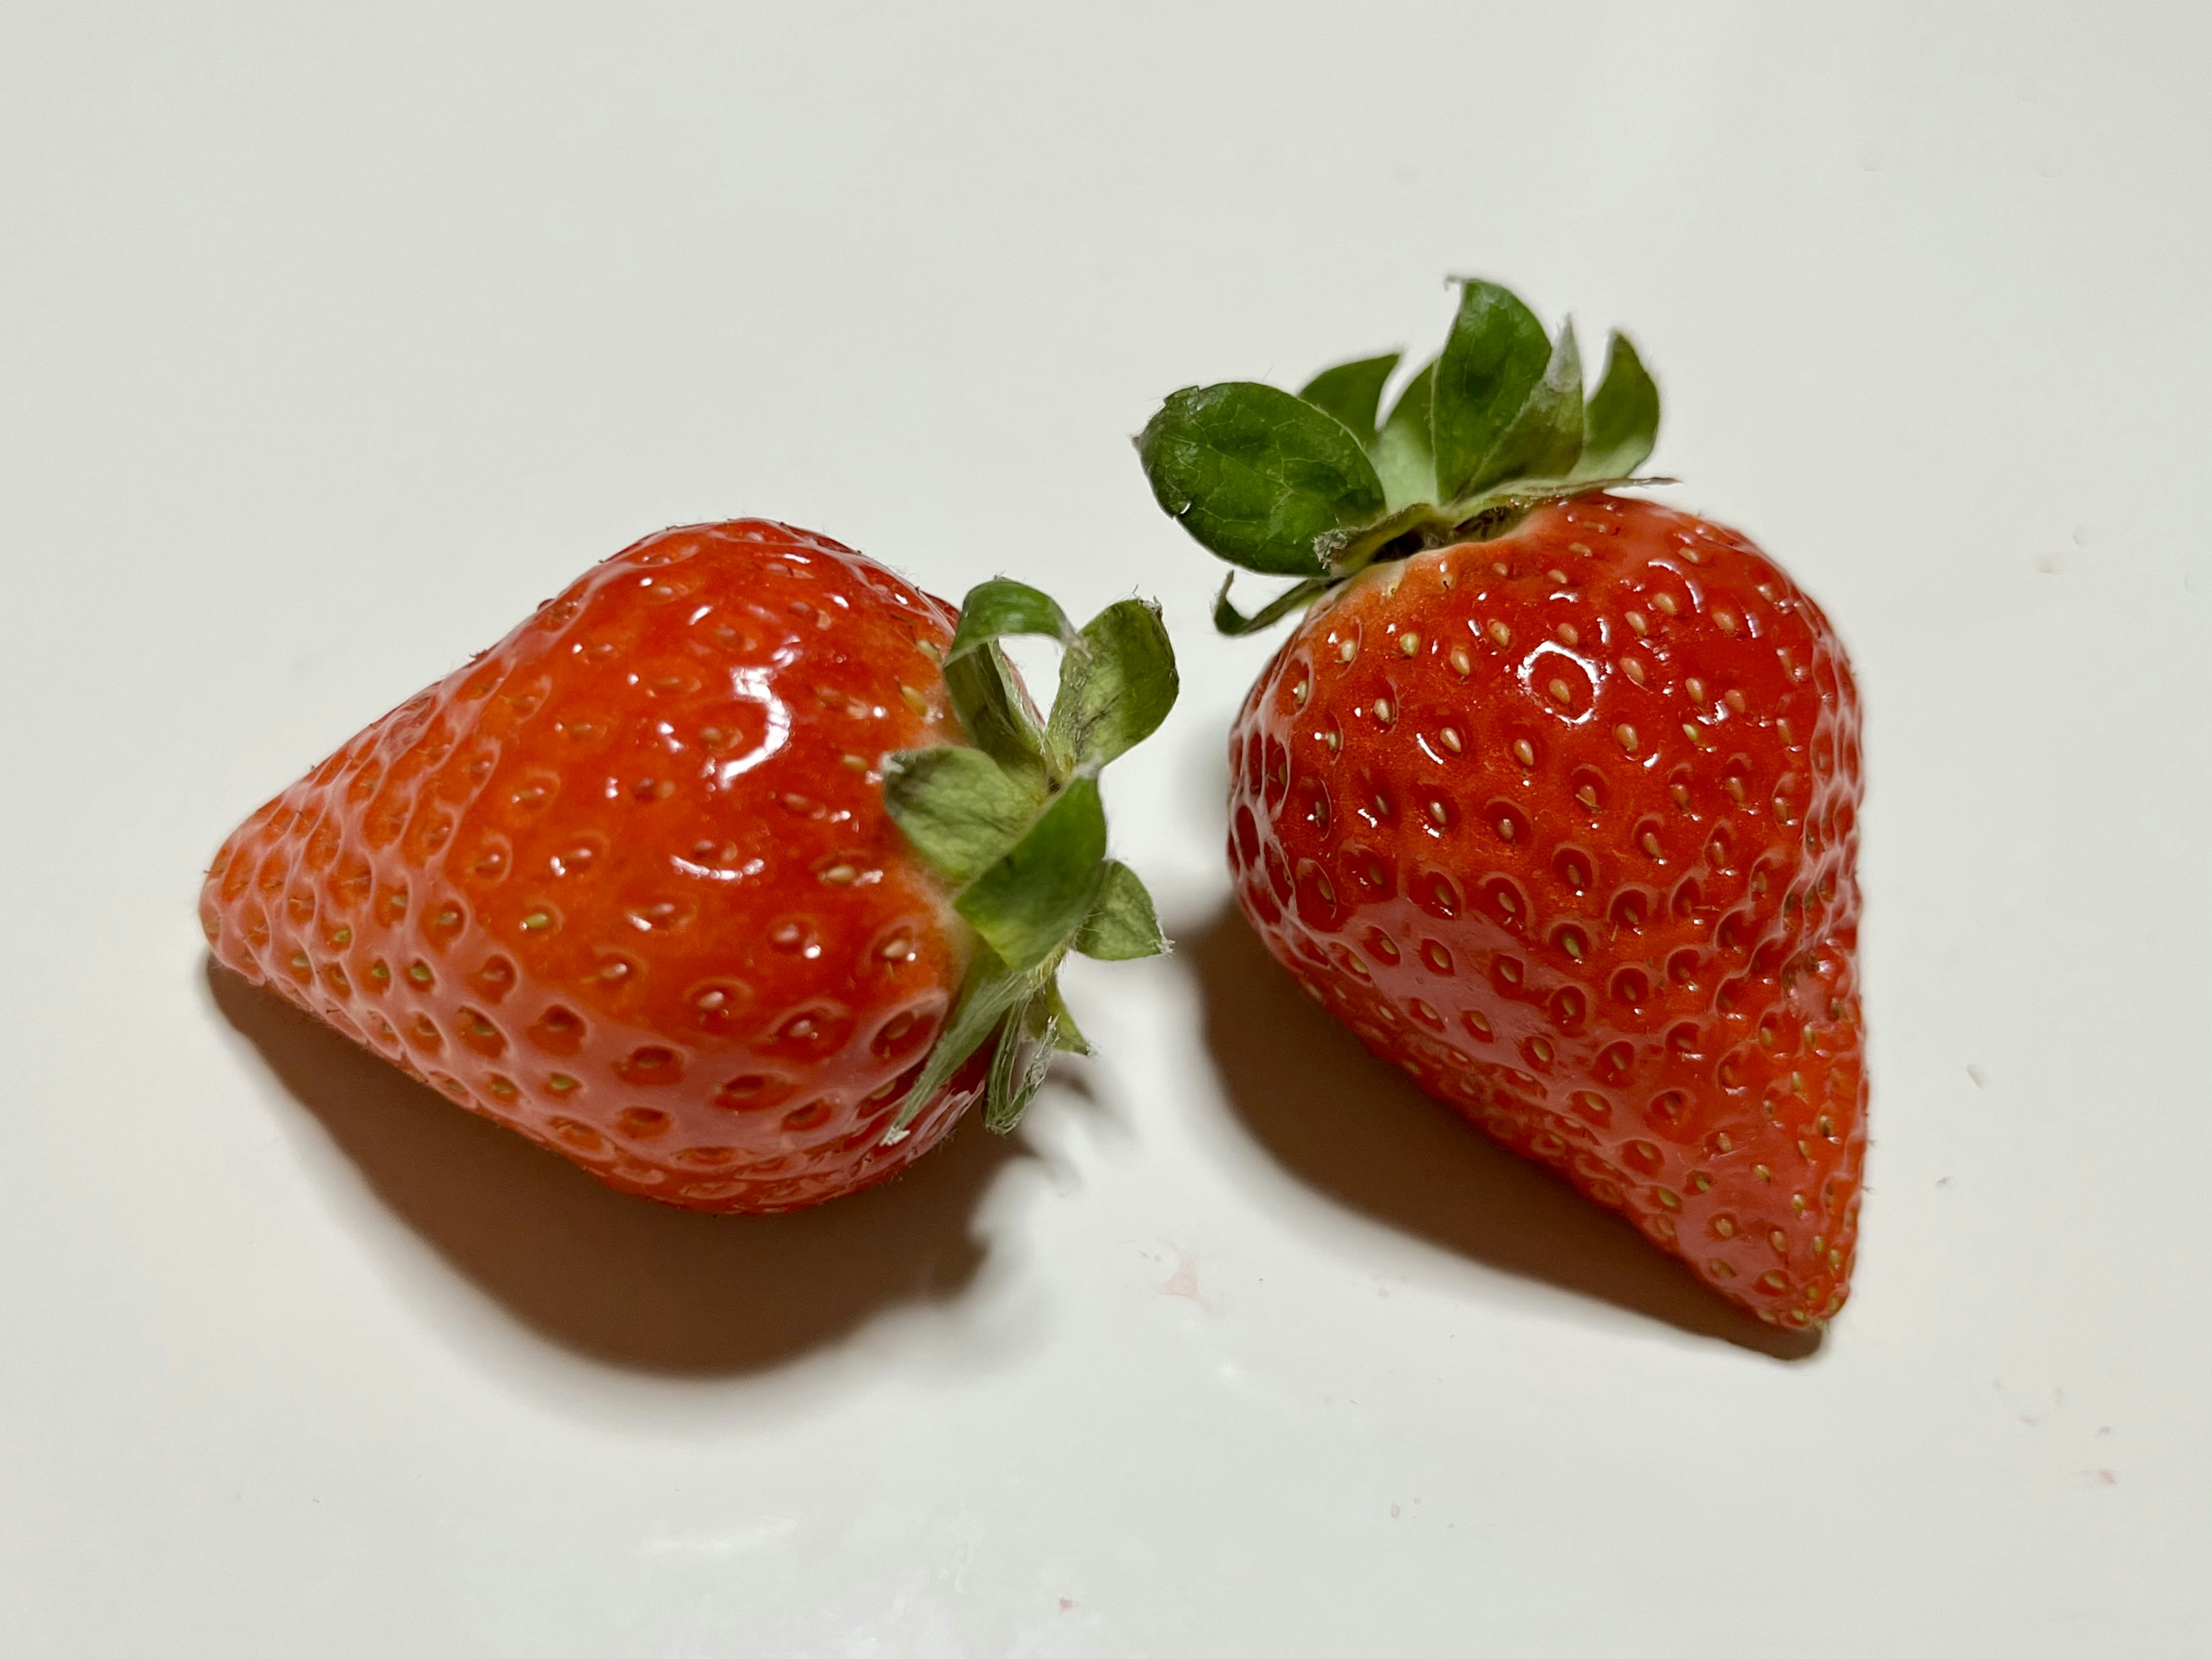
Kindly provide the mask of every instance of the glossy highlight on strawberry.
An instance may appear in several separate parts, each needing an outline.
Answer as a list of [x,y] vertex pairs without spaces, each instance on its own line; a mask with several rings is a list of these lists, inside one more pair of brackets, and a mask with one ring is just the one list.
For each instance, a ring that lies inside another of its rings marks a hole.
[[[768,1211],[799,1207],[880,1182],[925,1154],[984,1093],[1001,1049],[992,1020],[956,1054],[939,1047],[964,984],[996,957],[956,906],[962,897],[894,821],[884,787],[903,762],[968,741],[945,670],[961,615],[873,562],[827,538],[761,520],[667,530],[602,562],[483,654],[371,726],[246,821],[218,853],[202,895],[202,924],[217,957],[474,1111],[565,1155],[617,1188],[700,1210]],[[1027,702],[988,640],[970,654],[1006,705]],[[1019,801],[1024,811],[1048,798],[1042,781]]]

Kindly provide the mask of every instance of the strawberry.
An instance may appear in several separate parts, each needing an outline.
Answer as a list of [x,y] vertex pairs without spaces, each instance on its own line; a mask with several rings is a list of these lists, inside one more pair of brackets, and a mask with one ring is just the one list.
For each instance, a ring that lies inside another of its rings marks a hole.
[[1175,393],[1139,441],[1157,496],[1200,542],[1238,566],[1302,580],[1255,618],[1218,603],[1217,625],[1242,633],[1304,605],[1304,616],[1251,690],[1233,730],[1228,857],[1238,904],[1278,960],[1375,1052],[1516,1152],[1553,1167],[1593,1200],[1621,1212],[1721,1293],[1771,1322],[1801,1328],[1831,1318],[1846,1298],[1856,1232],[1867,1100],[1856,956],[1860,752],[1856,695],[1842,644],[1818,606],[1741,533],[1605,487],[1629,483],[1656,441],[1659,398],[1632,345],[1616,335],[1604,382],[1586,405],[1571,327],[1553,340],[1510,293],[1468,281],[1447,345],[1376,427],[1393,356],[1328,370],[1298,395],[1242,382]]
[[[804,1206],[883,1181],[929,1150],[979,1097],[993,1127],[1011,1127],[1055,1048],[1085,1051],[1054,981],[1068,949],[1115,958],[1162,949],[1150,902],[1132,872],[1107,859],[1097,770],[1158,724],[1176,694],[1174,661],[1152,607],[1124,600],[1079,633],[1044,594],[1004,580],[977,587],[960,613],[836,542],[776,524],[749,520],[665,531],[602,562],[487,652],[374,723],[242,823],[218,854],[203,890],[202,923],[216,956],[473,1110],[568,1157],[611,1187],[698,1210],[768,1212]],[[1052,720],[1041,724],[996,641],[1019,631],[1052,635],[1066,648]]]

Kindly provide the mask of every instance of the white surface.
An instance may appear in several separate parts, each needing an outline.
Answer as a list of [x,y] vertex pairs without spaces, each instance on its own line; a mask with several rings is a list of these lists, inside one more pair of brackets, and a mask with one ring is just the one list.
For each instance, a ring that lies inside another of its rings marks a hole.
[[[0,554],[7,568],[0,1030],[0,1650],[12,1656],[1785,1655],[2202,1655],[2212,1647],[2207,1353],[2209,629],[2206,12],[2182,5],[1772,7],[9,7],[0,25]],[[1665,382],[1678,498],[1748,527],[1826,602],[1856,653],[1870,722],[1865,876],[1876,1139],[1856,1299],[1817,1354],[1777,1358],[1621,1230],[1446,1122],[1283,993],[1219,910],[1217,742],[1264,648],[1204,631],[1213,568],[1154,512],[1126,441],[1164,392],[1196,379],[1297,375],[1339,356],[1440,335],[1449,270],[1498,274],[1585,331],[1628,319]],[[793,1223],[697,1224],[621,1199],[206,980],[191,907],[203,859],[264,795],[597,558],[663,523],[746,511],[850,539],[946,592],[1016,566],[1084,611],[1133,586],[1165,598],[1186,654],[1184,706],[1115,780],[1119,842],[1163,895],[1183,951],[1072,988],[1109,1057],[1048,1092],[1018,1151],[970,1131],[898,1188]]]

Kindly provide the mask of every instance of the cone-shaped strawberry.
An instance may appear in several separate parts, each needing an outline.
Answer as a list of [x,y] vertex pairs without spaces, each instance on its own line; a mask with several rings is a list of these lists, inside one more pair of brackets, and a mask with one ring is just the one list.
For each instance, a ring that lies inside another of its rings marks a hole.
[[[216,957],[472,1109],[565,1155],[613,1187],[697,1210],[770,1212],[807,1206],[884,1180],[936,1144],[978,1097],[993,1127],[1012,1127],[1055,1049],[1085,1049],[1054,981],[1066,951],[1126,958],[1163,948],[1149,899],[1132,872],[1107,858],[1098,771],[1160,723],[1177,690],[1173,657],[1154,609],[1129,599],[1077,630],[1046,596],[1010,580],[982,584],[958,613],[850,549],[786,526],[749,520],[665,531],[604,562],[478,658],[373,725],[240,825],[217,855],[203,893],[202,921]],[[1058,700],[1040,720],[996,641],[1010,633],[1045,633],[1064,647]]]
[[1860,749],[1856,696],[1842,644],[1819,608],[1747,538],[1697,517],[1620,494],[1655,445],[1659,397],[1632,346],[1616,335],[1603,382],[1587,402],[1572,329],[1552,337],[1510,293],[1467,281],[1446,346],[1376,421],[1395,356],[1331,368],[1297,394],[1241,382],[1176,392],[1139,438],[1157,499],[1200,543],[1235,566],[1297,581],[1255,618],[1218,604],[1216,625],[1237,634],[1304,609],[1235,724],[1229,856],[1238,904],[1278,959],[1370,1048],[1515,1151],[1542,1161],[1685,1260],[1707,1284],[1771,1322],[1802,1328],[1832,1317],[1846,1297],[1856,1231],[1867,1101],[1856,961]]

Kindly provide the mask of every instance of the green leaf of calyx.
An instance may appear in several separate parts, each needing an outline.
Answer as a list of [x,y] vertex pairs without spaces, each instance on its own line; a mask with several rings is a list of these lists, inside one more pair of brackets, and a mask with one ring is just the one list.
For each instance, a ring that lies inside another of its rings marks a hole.
[[1604,375],[1586,410],[1583,453],[1572,475],[1577,478],[1626,478],[1632,476],[1655,449],[1661,416],[1659,392],[1629,337],[1617,331],[1612,335]]
[[1100,883],[1106,846],[1105,819],[1096,779],[1080,775],[1053,798],[1020,839],[954,898],[954,907],[1007,966],[1018,973],[1049,963],[1062,951],[1091,911]]
[[1327,577],[1312,578],[1297,584],[1249,617],[1239,612],[1229,599],[1234,579],[1233,574],[1224,581],[1212,607],[1212,620],[1218,632],[1226,636],[1237,636],[1261,630],[1317,598],[1332,585]]
[[1158,503],[1203,545],[1231,562],[1263,574],[1302,576],[1322,574],[1314,540],[1328,531],[1364,523],[1384,510],[1383,488],[1357,435],[1335,417],[1282,390],[1249,381],[1181,390],[1170,397],[1138,439],[1139,453]]
[[1067,1008],[1055,976],[1047,983],[1042,994],[1055,1023],[1054,1044],[1060,1052],[1087,1057],[1095,1052]]
[[1019,840],[1042,803],[1042,793],[979,749],[949,744],[890,755],[885,769],[884,800],[891,817],[929,866],[952,885],[963,887],[998,860]]
[[946,653],[947,663],[956,662],[989,642],[1011,635],[1030,635],[1054,638],[1067,651],[1081,650],[1080,635],[1055,600],[1036,588],[1006,577],[991,579],[971,588],[963,602],[957,629]]
[[1134,746],[1156,730],[1173,707],[1180,688],[1173,649],[1157,605],[1130,599],[1109,606],[1082,629],[1083,650],[1068,652],[1061,661],[1060,684],[1047,729],[1054,763],[1064,773],[1102,767]]
[[984,1112],[986,1127],[1000,1134],[1012,1131],[1043,1081],[1058,1046],[1057,1022],[1049,1000],[1041,994],[1007,1018],[988,1079]]
[[1437,471],[1431,437],[1431,408],[1436,364],[1433,361],[1419,370],[1399,397],[1372,446],[1376,467],[1385,492],[1387,509],[1395,514],[1411,505],[1437,501]]
[[1439,501],[1457,501],[1508,475],[1512,462],[1500,453],[1503,441],[1543,380],[1553,353],[1543,327],[1528,307],[1505,288],[1484,281],[1466,278],[1447,343],[1437,365],[1431,422]]
[[1562,327],[1540,378],[1478,471],[1469,496],[1492,488],[1505,488],[1522,479],[1553,479],[1566,477],[1579,459],[1583,446],[1584,415],[1581,360],[1571,321]]
[[945,664],[944,676],[953,709],[975,747],[1042,791],[1048,782],[1042,725],[997,642],[994,641]]
[[1039,991],[1042,975],[1014,972],[992,952],[983,950],[972,963],[955,1000],[953,1011],[888,1127],[884,1139],[889,1143],[902,1139],[908,1127],[957,1070],[997,1029],[1009,1011]]
[[1073,946],[1078,952],[1097,960],[1132,960],[1165,953],[1168,946],[1147,890],[1133,872],[1118,861],[1107,862],[1098,896]]
[[1383,387],[1401,360],[1400,353],[1392,353],[1337,365],[1317,374],[1297,395],[1337,419],[1370,452],[1376,436],[1380,398]]

